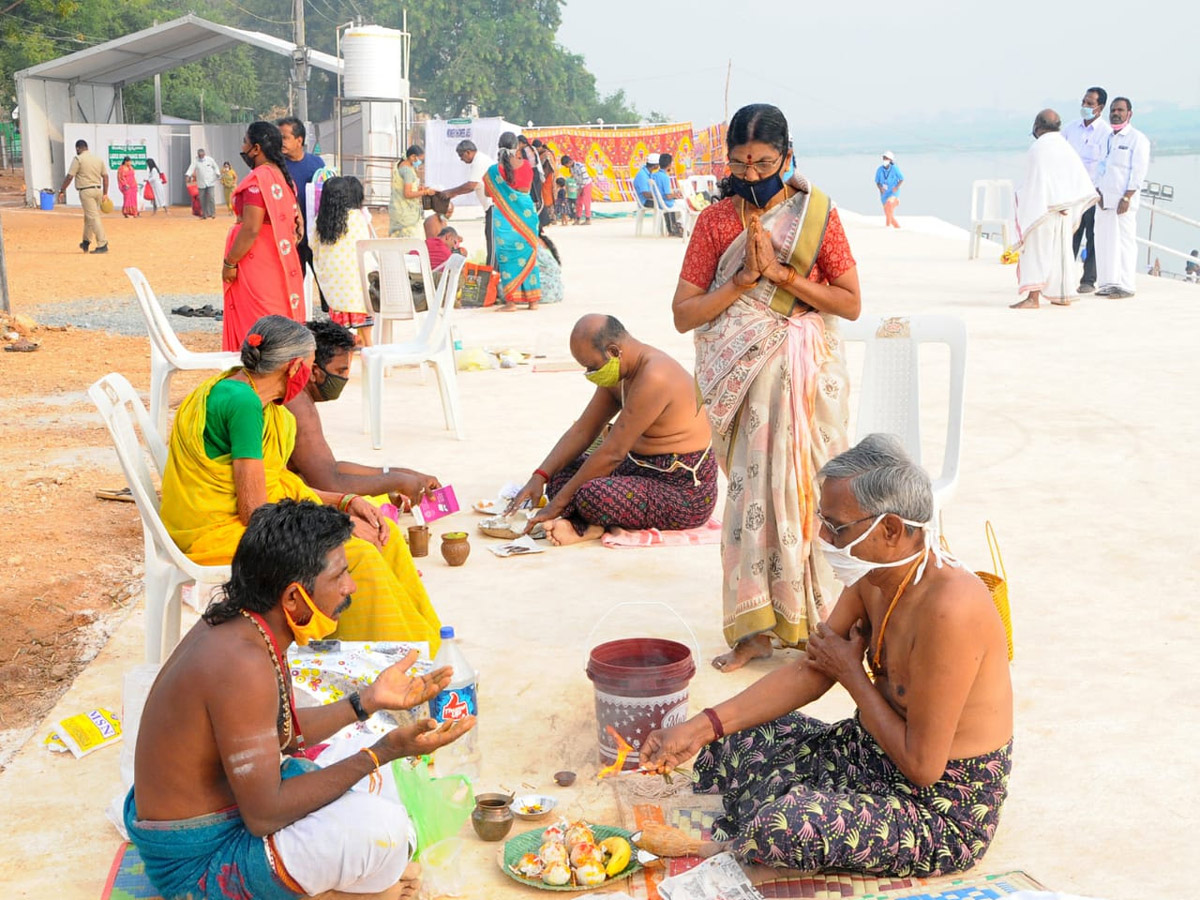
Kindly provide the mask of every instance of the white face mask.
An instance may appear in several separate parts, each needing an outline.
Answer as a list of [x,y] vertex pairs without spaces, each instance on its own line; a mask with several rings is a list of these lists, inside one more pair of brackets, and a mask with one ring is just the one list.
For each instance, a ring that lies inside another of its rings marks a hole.
[[877,517],[869,528],[858,538],[843,547],[837,547],[826,541],[818,535],[815,543],[832,569],[835,577],[844,587],[849,588],[875,569],[896,567],[908,564],[919,558],[928,549],[931,530],[926,524],[901,519],[904,524],[925,529],[926,541],[922,549],[906,558],[890,562],[873,562],[854,556],[851,552],[852,548],[866,539],[886,514]]

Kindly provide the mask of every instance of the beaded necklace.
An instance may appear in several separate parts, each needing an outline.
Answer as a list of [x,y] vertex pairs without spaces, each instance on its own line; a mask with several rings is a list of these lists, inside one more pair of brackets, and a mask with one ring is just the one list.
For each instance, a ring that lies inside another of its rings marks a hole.
[[280,750],[285,752],[295,738],[297,750],[303,750],[305,742],[300,730],[293,699],[287,685],[283,671],[283,661],[276,642],[265,621],[261,616],[243,609],[240,613],[255,625],[267,646],[275,671],[280,700],[280,710],[277,724],[282,727],[284,735]]

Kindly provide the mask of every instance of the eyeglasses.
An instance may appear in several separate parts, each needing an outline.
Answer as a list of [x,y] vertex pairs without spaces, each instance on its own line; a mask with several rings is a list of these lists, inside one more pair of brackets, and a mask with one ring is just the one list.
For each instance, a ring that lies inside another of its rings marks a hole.
[[817,512],[815,516],[821,526],[829,531],[836,542],[842,532],[857,524],[875,519],[876,515],[869,515],[859,519],[839,526],[835,526],[824,517],[821,513]]
[[773,160],[761,160],[750,163],[729,160],[727,164],[729,169],[732,174],[740,177],[746,173],[749,168],[753,168],[760,176],[766,177],[775,173],[781,162],[781,158],[778,157]]

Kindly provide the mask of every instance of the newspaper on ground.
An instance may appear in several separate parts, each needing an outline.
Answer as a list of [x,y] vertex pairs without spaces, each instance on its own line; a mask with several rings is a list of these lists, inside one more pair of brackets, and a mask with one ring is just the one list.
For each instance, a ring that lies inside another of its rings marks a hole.
[[692,869],[679,875],[664,879],[658,886],[658,892],[662,900],[764,900],[763,895],[756,889],[731,853],[725,852],[714,856]]

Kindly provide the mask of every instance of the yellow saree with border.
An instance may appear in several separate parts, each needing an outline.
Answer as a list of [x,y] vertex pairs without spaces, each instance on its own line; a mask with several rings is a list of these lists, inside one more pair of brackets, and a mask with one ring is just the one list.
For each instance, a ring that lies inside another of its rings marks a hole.
[[[229,565],[245,528],[238,515],[232,461],[228,455],[209,460],[204,448],[207,400],[213,386],[236,370],[229,370],[207,380],[189,394],[181,404],[170,435],[167,465],[163,477],[160,513],[168,532],[187,556],[200,565]],[[352,538],[344,545],[351,573],[356,585],[351,606],[341,614],[333,638],[348,640],[428,641],[432,657],[438,650],[440,624],[405,543],[394,523],[389,522],[390,538],[382,550],[359,538]],[[321,502],[315,493],[286,466],[296,443],[296,419],[285,407],[271,402],[264,409],[263,460],[268,503],[287,499]]]

